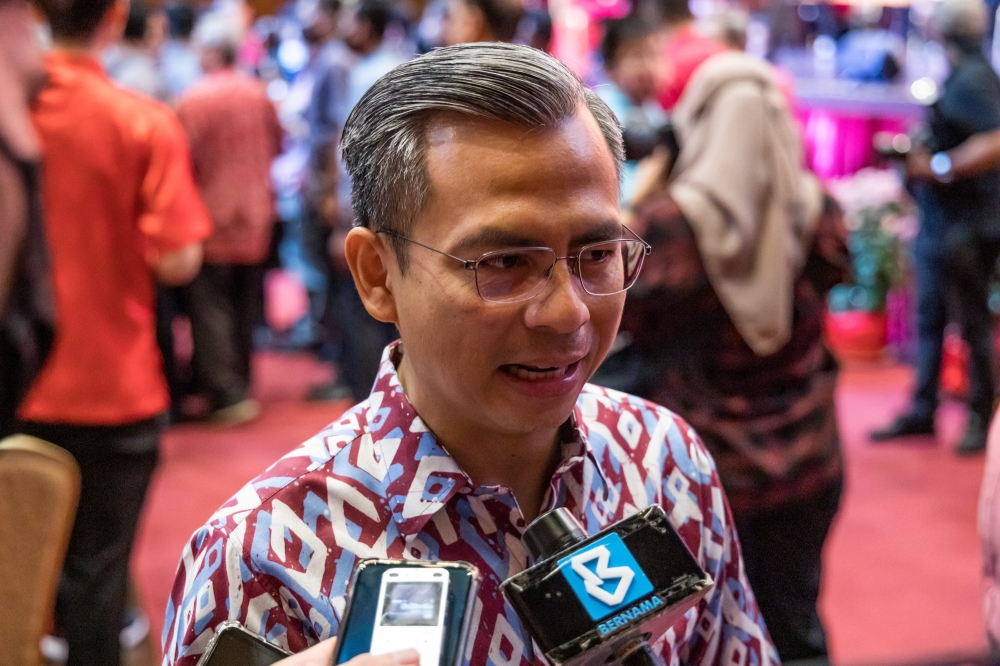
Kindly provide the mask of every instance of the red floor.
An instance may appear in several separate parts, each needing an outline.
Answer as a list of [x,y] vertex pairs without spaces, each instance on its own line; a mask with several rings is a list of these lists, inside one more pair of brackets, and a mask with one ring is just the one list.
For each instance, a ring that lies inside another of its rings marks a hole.
[[[976,502],[984,460],[958,460],[948,452],[960,435],[965,415],[957,405],[944,406],[938,434],[943,444],[868,445],[865,433],[904,407],[912,375],[903,368],[846,369],[839,392],[839,419],[848,465],[848,484],[843,507],[827,550],[822,606],[836,663],[850,665],[910,662],[949,654],[974,652],[985,648],[980,599],[980,557],[975,525]],[[257,363],[257,396],[265,404],[262,419],[246,427],[223,431],[204,426],[179,426],[165,437],[160,468],[148,500],[132,567],[156,636],[159,632],[179,553],[190,534],[241,485],[334,418],[347,404],[310,404],[300,401],[308,385],[326,377],[326,370],[302,355],[264,354]]]

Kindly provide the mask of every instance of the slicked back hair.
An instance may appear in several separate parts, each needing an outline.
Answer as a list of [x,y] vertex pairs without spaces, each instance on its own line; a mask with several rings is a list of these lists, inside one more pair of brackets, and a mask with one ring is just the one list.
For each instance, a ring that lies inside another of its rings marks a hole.
[[[356,105],[345,124],[342,142],[344,160],[352,181],[352,199],[357,225],[377,231],[386,229],[405,236],[429,197],[429,178],[426,166],[426,131],[430,121],[441,114],[454,113],[472,118],[504,122],[528,129],[554,127],[586,106],[595,119],[611,152],[619,177],[625,158],[620,124],[610,109],[562,63],[541,51],[524,46],[499,43],[475,43],[437,49],[393,69],[374,84]],[[401,271],[406,271],[407,257],[405,243],[390,235]]]

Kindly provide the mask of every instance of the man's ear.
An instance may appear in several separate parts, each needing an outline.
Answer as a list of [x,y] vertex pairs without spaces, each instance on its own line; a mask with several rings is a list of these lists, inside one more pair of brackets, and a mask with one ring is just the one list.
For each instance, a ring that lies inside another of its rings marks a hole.
[[397,311],[394,295],[391,288],[391,270],[398,272],[395,255],[389,246],[377,235],[367,228],[354,227],[347,235],[344,242],[345,259],[351,271],[357,290],[366,309],[375,319],[384,322],[398,324]]

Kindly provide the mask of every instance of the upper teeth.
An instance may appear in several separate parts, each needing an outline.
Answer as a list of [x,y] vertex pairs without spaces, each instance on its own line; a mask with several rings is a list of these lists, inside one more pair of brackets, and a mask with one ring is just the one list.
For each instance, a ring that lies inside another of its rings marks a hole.
[[553,378],[558,378],[566,375],[568,371],[568,366],[564,366],[548,370],[531,370],[522,365],[511,366],[512,374],[518,378],[524,380],[543,380]]

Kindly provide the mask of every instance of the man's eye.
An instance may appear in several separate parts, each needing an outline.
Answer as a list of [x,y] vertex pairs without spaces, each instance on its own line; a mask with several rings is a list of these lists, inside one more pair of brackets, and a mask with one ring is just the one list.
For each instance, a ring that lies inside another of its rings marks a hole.
[[515,253],[505,254],[493,255],[480,261],[480,267],[489,269],[500,270],[510,270],[520,268],[525,266],[529,263],[523,254]]
[[579,260],[589,263],[600,263],[605,262],[612,258],[614,254],[614,250],[606,248],[592,248],[582,253]]

